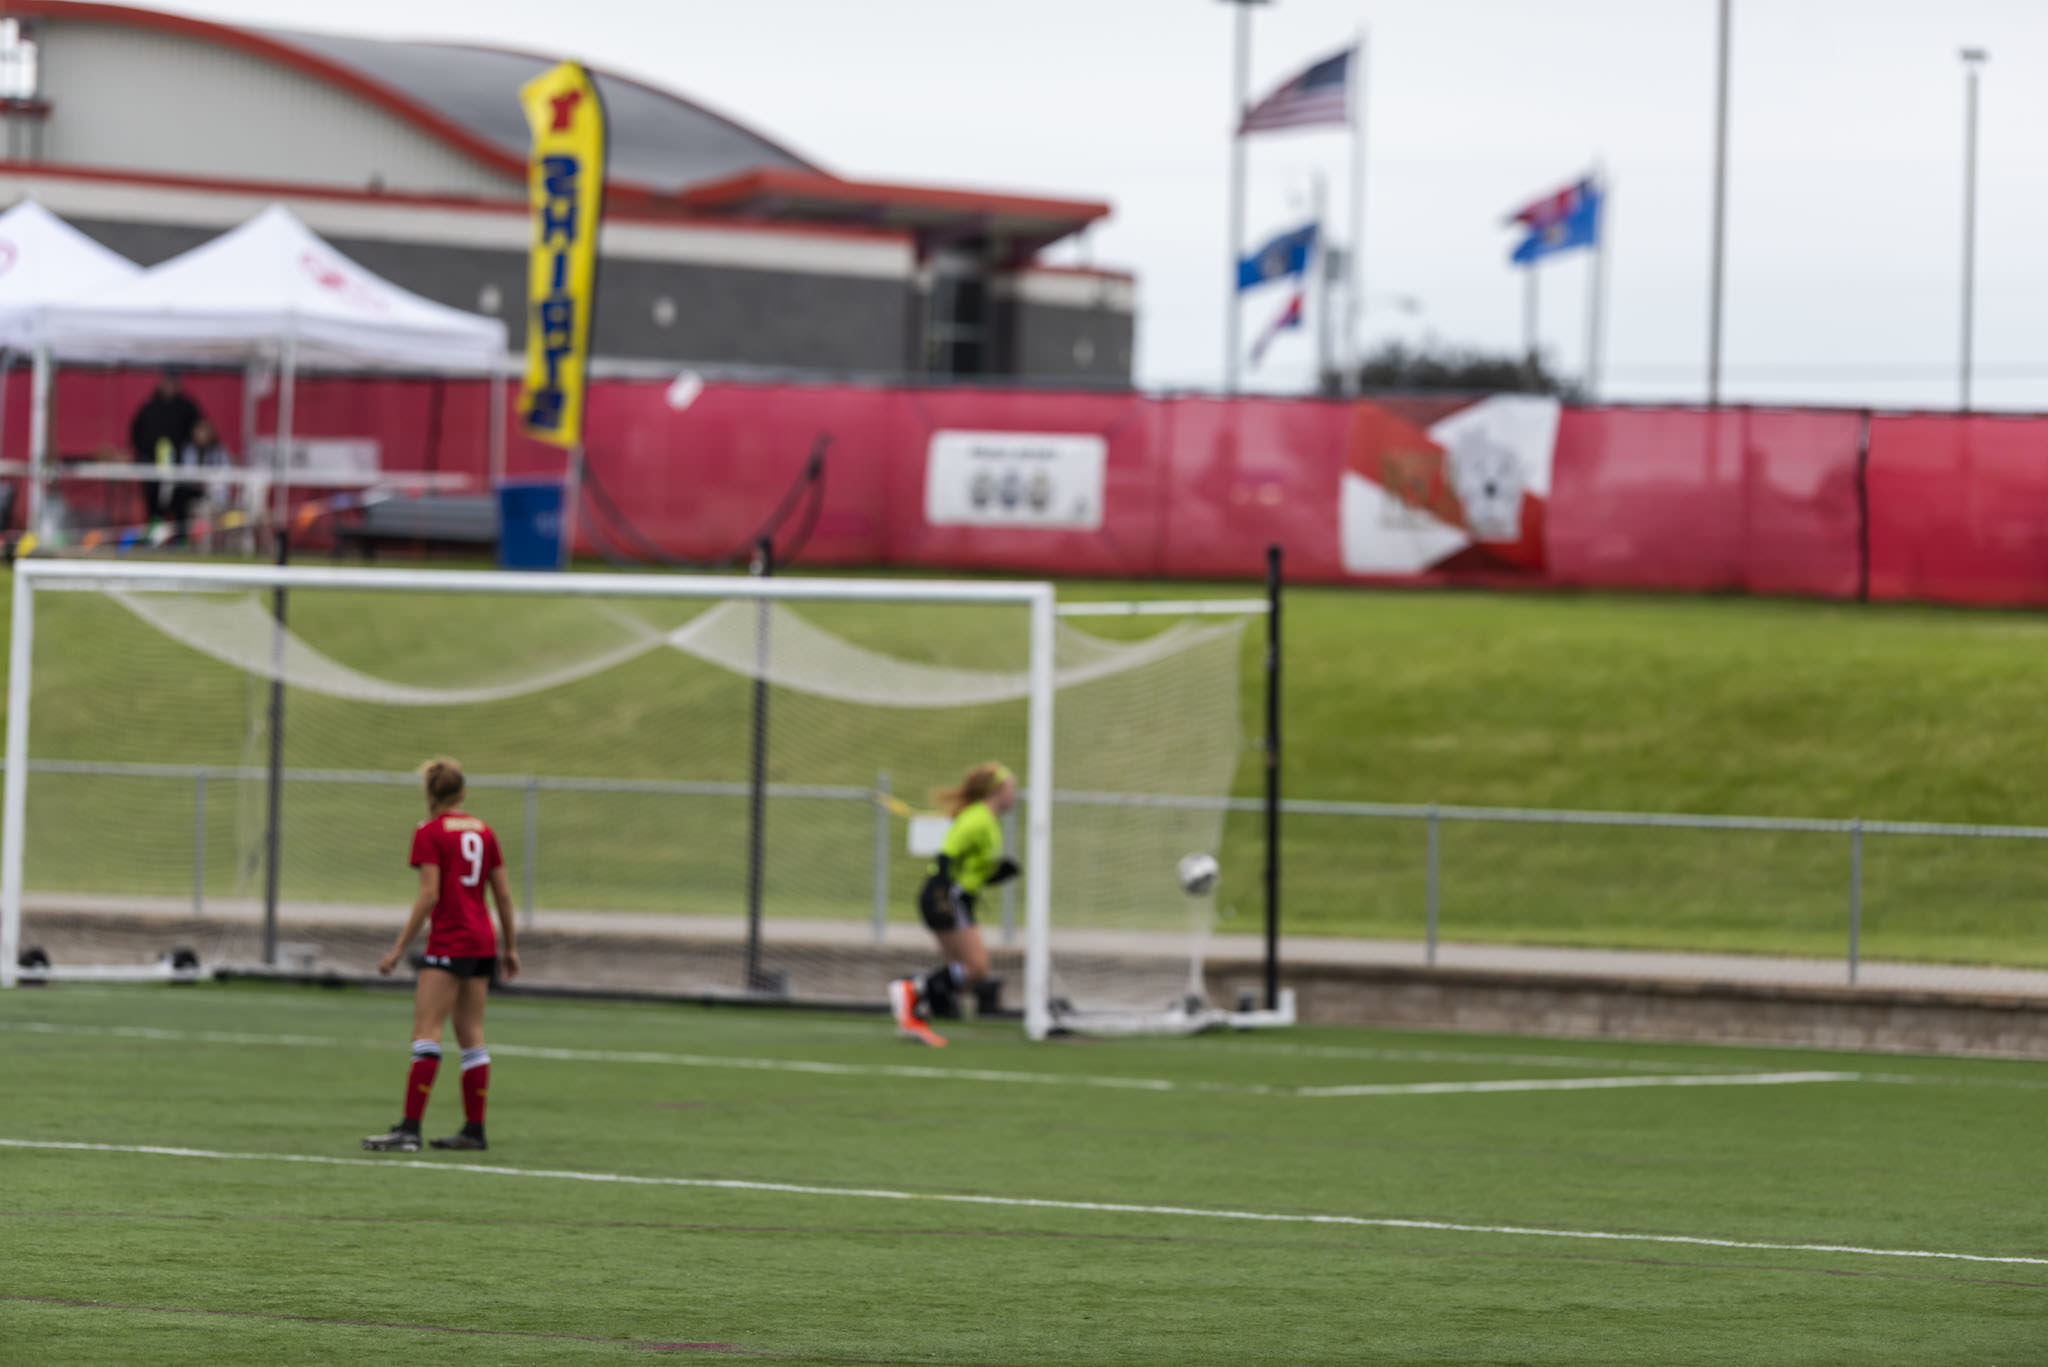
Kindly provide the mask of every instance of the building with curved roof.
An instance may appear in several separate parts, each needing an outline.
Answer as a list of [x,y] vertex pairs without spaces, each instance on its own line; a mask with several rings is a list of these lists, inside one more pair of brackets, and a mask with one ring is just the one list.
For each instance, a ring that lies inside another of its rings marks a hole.
[[[527,132],[516,91],[559,57],[465,43],[426,43],[220,24],[138,7],[67,0],[10,0],[0,23],[0,203],[31,195],[111,247],[146,264],[171,256],[281,200],[362,264],[431,299],[505,316],[519,346],[525,290]],[[610,369],[686,364],[879,375],[998,376],[1057,381],[1128,382],[1135,290],[1127,274],[1043,267],[1038,253],[1108,215],[1100,202],[846,180],[738,119],[637,79],[595,69],[610,121],[611,157],[594,350]]]

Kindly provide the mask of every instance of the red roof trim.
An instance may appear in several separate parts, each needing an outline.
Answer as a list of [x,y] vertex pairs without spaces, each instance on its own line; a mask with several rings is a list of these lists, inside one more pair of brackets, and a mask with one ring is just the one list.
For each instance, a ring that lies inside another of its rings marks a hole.
[[[419,209],[436,209],[525,216],[530,208],[523,200],[431,195],[394,191],[364,191],[297,183],[190,177],[0,158],[0,175],[68,179],[285,200],[313,200]],[[909,239],[908,230],[898,229],[741,219],[675,210],[664,212],[637,207],[606,206],[605,221],[655,226],[692,227],[900,243]]]
[[1077,276],[1135,283],[1137,275],[1130,270],[1073,264],[1068,265],[1058,264],[1031,263],[1018,268],[1018,274]]
[[691,188],[679,197],[685,204],[705,209],[744,209],[751,201],[776,196],[808,197],[864,206],[907,205],[963,214],[1000,215],[1046,220],[1061,224],[1085,224],[1108,216],[1111,211],[1107,203],[1043,198],[848,180],[776,169],[761,169]]
[[12,0],[7,9],[10,17],[122,25],[213,43],[266,59],[327,83],[370,102],[473,159],[522,182],[526,174],[525,164],[462,126],[389,87],[367,79],[354,70],[251,31],[186,16],[84,0]]

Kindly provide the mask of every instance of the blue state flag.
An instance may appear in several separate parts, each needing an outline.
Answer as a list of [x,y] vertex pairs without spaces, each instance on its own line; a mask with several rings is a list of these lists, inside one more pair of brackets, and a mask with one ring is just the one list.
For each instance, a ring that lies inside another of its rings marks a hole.
[[1604,191],[1593,179],[1585,179],[1527,205],[1508,220],[1526,228],[1526,235],[1516,246],[1511,257],[1513,264],[1528,265],[1555,253],[1598,244]]
[[1238,290],[1247,290],[1272,280],[1305,275],[1317,241],[1318,225],[1312,223],[1301,228],[1277,236],[1238,263]]

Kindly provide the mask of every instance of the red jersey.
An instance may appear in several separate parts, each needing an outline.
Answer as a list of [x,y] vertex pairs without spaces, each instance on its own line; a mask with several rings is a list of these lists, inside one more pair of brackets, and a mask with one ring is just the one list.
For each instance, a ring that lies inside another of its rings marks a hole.
[[496,935],[486,904],[486,890],[491,873],[503,864],[497,840],[487,823],[457,811],[430,818],[416,828],[411,847],[410,866],[438,865],[440,891],[432,913],[425,953],[455,957],[488,957],[497,954]]

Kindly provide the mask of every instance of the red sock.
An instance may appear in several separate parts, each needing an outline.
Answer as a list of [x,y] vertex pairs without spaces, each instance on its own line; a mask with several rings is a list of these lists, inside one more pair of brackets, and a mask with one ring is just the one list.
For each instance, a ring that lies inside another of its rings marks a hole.
[[403,1113],[405,1119],[416,1124],[423,1116],[441,1059],[438,1052],[431,1054],[416,1054],[409,1073]]
[[481,1127],[484,1122],[490,1067],[488,1061],[463,1068],[461,1075],[461,1084],[465,1119],[468,1124]]

